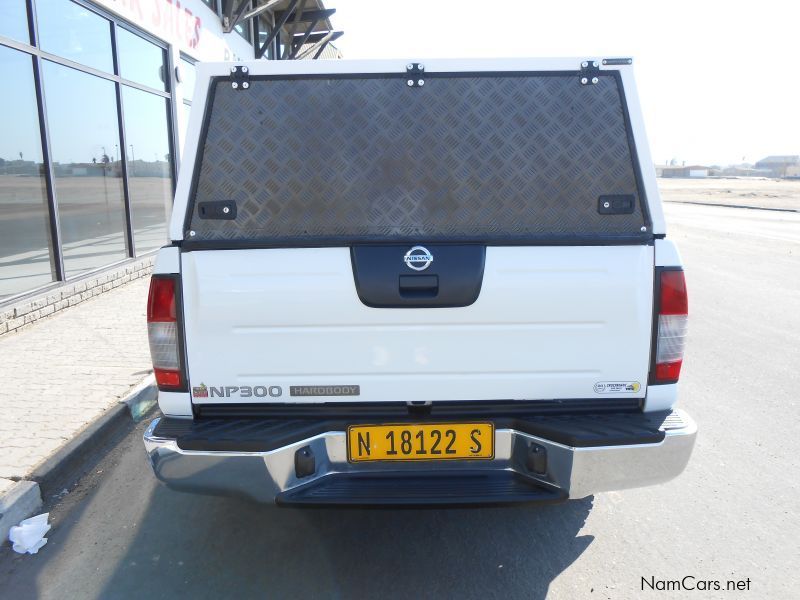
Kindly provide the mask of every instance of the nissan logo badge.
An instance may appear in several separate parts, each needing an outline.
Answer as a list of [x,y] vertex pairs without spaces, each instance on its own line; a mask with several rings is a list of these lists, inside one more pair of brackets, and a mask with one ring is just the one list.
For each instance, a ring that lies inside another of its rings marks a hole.
[[432,254],[423,246],[414,246],[405,254],[404,259],[405,264],[410,268],[417,271],[422,271],[429,267],[433,260]]

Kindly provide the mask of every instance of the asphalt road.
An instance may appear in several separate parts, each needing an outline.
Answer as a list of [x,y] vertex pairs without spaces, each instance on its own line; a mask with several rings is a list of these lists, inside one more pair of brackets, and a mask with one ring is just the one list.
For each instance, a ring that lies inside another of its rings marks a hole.
[[[556,506],[452,510],[292,510],[254,505],[239,500],[183,495],[156,485],[145,461],[138,428],[83,481],[51,510],[55,522],[47,544],[37,556],[14,556],[7,548],[0,552],[0,597],[15,600],[27,598],[226,598],[368,597],[639,598],[800,598],[800,545],[798,443],[800,367],[800,214],[674,204],[666,204],[671,238],[678,242],[685,261],[690,294],[691,334],[681,385],[681,404],[699,421],[700,433],[693,459],[682,477],[663,486],[605,494]],[[689,575],[701,580],[749,580],[749,591],[676,593],[642,590],[642,579],[673,580]]]

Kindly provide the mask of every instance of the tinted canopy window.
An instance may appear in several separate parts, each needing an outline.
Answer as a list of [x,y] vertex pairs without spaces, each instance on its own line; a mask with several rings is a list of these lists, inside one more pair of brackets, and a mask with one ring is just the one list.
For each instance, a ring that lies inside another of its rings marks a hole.
[[[228,78],[215,81],[190,205],[188,229],[194,231],[191,240],[257,240],[278,243],[331,243],[352,240],[462,240],[485,241],[601,237],[642,237],[645,220],[618,76],[610,72],[602,74],[597,85],[581,85],[578,74],[426,74],[424,87],[407,87],[405,77],[352,77],[298,79],[256,78],[247,90],[234,90]],[[205,202],[235,201],[236,218],[207,218],[214,213]],[[623,211],[603,211],[601,196],[624,197]]]

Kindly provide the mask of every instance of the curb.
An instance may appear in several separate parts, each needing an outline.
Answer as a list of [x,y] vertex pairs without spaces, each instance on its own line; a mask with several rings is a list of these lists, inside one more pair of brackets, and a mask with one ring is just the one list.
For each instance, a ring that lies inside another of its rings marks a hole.
[[158,391],[154,375],[151,374],[130,390],[120,401],[128,406],[132,418],[135,423],[139,421],[157,404]]
[[37,513],[43,505],[38,483],[27,481],[17,481],[0,499],[0,537],[3,543],[8,539],[10,528],[19,524],[19,522]]
[[88,470],[87,466],[98,452],[116,444],[136,422],[140,421],[156,404],[157,392],[154,376],[150,375],[130,390],[117,404],[106,411],[35,469],[26,480],[18,481],[0,497],[0,543],[5,543],[10,527],[37,513],[43,505],[43,500],[50,498],[79,478]]

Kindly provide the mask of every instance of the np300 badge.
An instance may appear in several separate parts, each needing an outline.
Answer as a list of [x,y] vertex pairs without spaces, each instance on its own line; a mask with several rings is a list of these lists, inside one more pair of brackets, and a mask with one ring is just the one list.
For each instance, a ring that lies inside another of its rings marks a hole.
[[432,254],[423,246],[414,246],[405,254],[404,259],[405,264],[410,268],[417,271],[422,271],[429,267],[433,260]]

